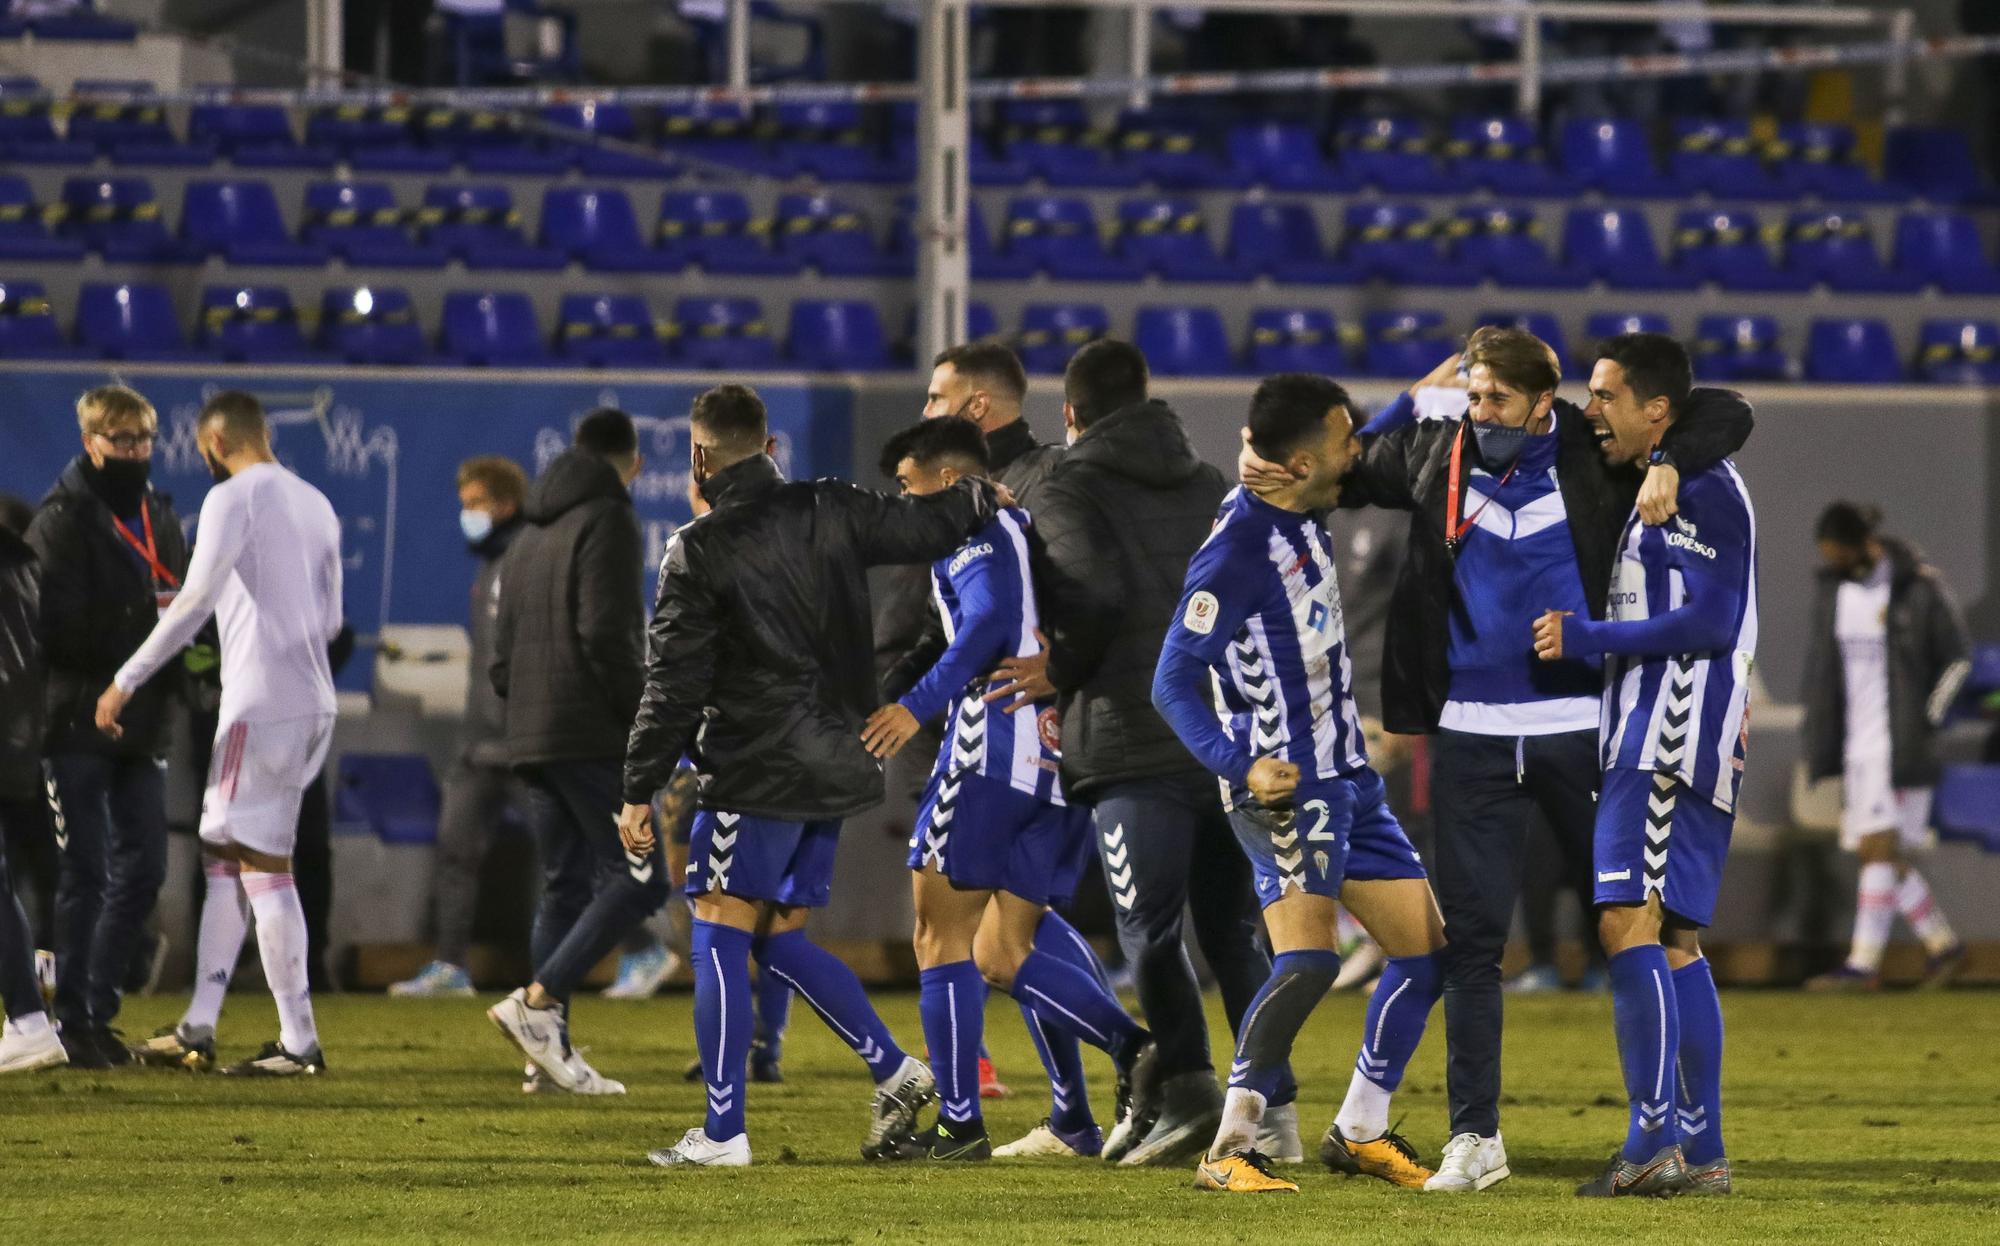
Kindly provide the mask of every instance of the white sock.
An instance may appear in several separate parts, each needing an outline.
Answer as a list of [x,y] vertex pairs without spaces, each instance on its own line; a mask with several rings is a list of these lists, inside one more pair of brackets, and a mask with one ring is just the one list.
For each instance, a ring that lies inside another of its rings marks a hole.
[[305,1055],[318,1044],[309,991],[307,967],[307,934],[304,916],[292,874],[251,871],[242,879],[257,923],[259,947],[267,981],[277,1005],[280,1019],[280,1045],[294,1055]]
[[1933,956],[1955,946],[1957,939],[1940,907],[1936,904],[1926,881],[1917,869],[1908,867],[1894,897],[1897,911],[1910,925]]
[[1895,920],[1897,882],[1895,865],[1885,862],[1864,864],[1859,872],[1857,910],[1847,965],[1853,969],[1872,974],[1878,971]]
[[1254,1090],[1242,1087],[1232,1087],[1227,1090],[1221,1123],[1209,1154],[1213,1160],[1253,1146],[1260,1128],[1266,1104],[1265,1096]]
[[207,889],[200,920],[197,953],[196,979],[190,1003],[180,1025],[187,1029],[213,1032],[247,932],[248,904],[242,885],[239,866],[233,861],[209,861],[205,867]]
[[1357,1068],[1352,1074],[1348,1092],[1335,1121],[1341,1132],[1349,1141],[1362,1142],[1375,1140],[1388,1132],[1392,1093],[1369,1081]]

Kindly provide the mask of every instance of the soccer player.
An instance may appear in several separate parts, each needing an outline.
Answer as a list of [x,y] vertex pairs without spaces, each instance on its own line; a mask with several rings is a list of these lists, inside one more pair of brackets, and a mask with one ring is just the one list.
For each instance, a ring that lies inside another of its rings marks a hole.
[[62,1066],[70,1061],[39,991],[31,933],[9,875],[6,846],[10,833],[35,821],[47,778],[40,757],[43,746],[46,669],[41,645],[39,576],[34,551],[6,521],[0,517],[0,1014],[0,1073],[23,1072]]
[[[1250,407],[1251,445],[1260,456],[1288,468],[1295,482],[1261,496],[1239,487],[1225,500],[1217,527],[1189,565],[1181,601],[1155,672],[1153,701],[1190,751],[1226,784],[1231,826],[1251,865],[1275,960],[1240,1033],[1220,1127],[1197,1173],[1197,1189],[1247,1193],[1296,1192],[1297,1185],[1272,1174],[1269,1158],[1255,1147],[1266,1104],[1278,1090],[1295,1037],[1339,972],[1338,906],[1343,903],[1378,941],[1388,960],[1368,1006],[1364,1038],[1346,1100],[1322,1141],[1321,1158],[1334,1171],[1375,1176],[1402,1187],[1419,1187],[1431,1176],[1407,1141],[1390,1131],[1389,1104],[1442,988],[1443,923],[1418,856],[1386,804],[1381,779],[1369,768],[1354,696],[1331,540],[1318,514],[1339,502],[1343,477],[1360,453],[1347,393],[1329,378],[1283,373],[1260,383]],[[1210,708],[1211,681],[1221,702]]]
[[213,1066],[215,1026],[252,915],[264,971],[280,1015],[279,1039],[225,1072],[253,1076],[297,1076],[326,1071],[308,991],[306,923],[294,882],[291,862],[303,794],[326,758],[337,711],[327,647],[342,628],[340,521],[324,495],[276,462],[263,409],[254,395],[227,390],[207,401],[196,423],[197,446],[216,480],[201,509],[194,554],[185,584],[148,637],[99,698],[95,720],[114,740],[124,731],[119,718],[136,691],[188,645],[212,613],[220,623],[222,691],[219,724],[199,823],[208,885],[199,929],[195,991],[182,1021],[134,1050],[144,1063],[202,1070]]
[[[1090,1112],[1077,1043],[1085,1040],[1109,1053],[1133,1096],[1151,1101],[1154,1044],[1107,988],[1102,968],[1074,928],[1050,907],[1071,896],[1093,848],[1088,810],[1065,801],[1060,778],[1059,730],[1053,698],[1019,716],[1000,713],[981,701],[987,674],[1002,658],[1037,653],[1038,610],[1030,566],[1031,523],[1025,512],[1010,507],[932,568],[934,590],[950,641],[944,653],[904,696],[870,715],[862,740],[876,757],[890,757],[917,735],[921,725],[941,716],[948,725],[910,842],[923,1027],[941,1078],[938,1121],[914,1141],[909,1154],[938,1160],[987,1159],[993,1154],[980,1112],[979,1075],[986,984],[1008,991],[1026,1011],[1053,1088],[1051,1117],[1011,1152],[1093,1157],[1102,1151],[1102,1136]],[[896,478],[907,496],[931,496],[990,469],[985,438],[969,420],[932,418],[893,437],[883,457],[896,459]],[[1069,1041],[1051,1045],[1051,1030]]]
[[[1730,1192],[1719,1102],[1723,1023],[1712,972],[1699,947],[1698,932],[1711,921],[1731,832],[1748,731],[1748,696],[1757,635],[1755,520],[1746,485],[1726,461],[1681,478],[1678,514],[1668,526],[1647,527],[1636,511],[1626,520],[1604,620],[1556,609],[1545,612],[1532,627],[1535,652],[1546,662],[1584,654],[1606,656],[1601,742],[1604,771],[1594,843],[1595,903],[1612,986],[1615,1026],[1630,1108],[1627,1139],[1598,1176],[1577,1190],[1589,1197]],[[1609,464],[1643,463],[1688,401],[1692,373],[1685,349],[1665,335],[1640,333],[1606,340],[1592,372],[1588,413]]]
[[1840,844],[1861,857],[1857,911],[1848,958],[1840,968],[1807,982],[1808,989],[1829,991],[1877,988],[1882,957],[1897,915],[1907,920],[1927,948],[1926,985],[1946,985],[1963,965],[1965,950],[1909,855],[1931,847],[1930,808],[1939,765],[1934,737],[1970,669],[1965,624],[1939,573],[1909,544],[1878,533],[1879,513],[1849,502],[1835,502],[1822,513],[1816,529],[1822,567],[1805,682],[1807,761],[1813,779],[1840,775],[1845,779]]
[[700,772],[700,809],[691,832],[686,890],[694,898],[695,1027],[705,1078],[707,1117],[672,1146],[648,1155],[660,1166],[745,1166],[752,1158],[743,1115],[749,1038],[749,959],[787,984],[867,1063],[876,1086],[864,1158],[891,1158],[908,1142],[918,1110],[936,1093],[931,1072],[897,1045],[851,970],[808,938],[803,928],[810,910],[827,902],[840,821],[882,801],[882,768],[860,741],[865,719],[881,702],[873,669],[867,567],[942,558],[993,519],[998,501],[993,486],[971,477],[929,497],[896,499],[837,481],[787,482],[775,464],[764,404],[747,386],[722,385],[699,396],[692,409],[691,470],[712,510],[674,533],[666,548],[649,636],[644,694],[628,745],[620,833],[629,853],[654,851],[652,801],[685,755]]

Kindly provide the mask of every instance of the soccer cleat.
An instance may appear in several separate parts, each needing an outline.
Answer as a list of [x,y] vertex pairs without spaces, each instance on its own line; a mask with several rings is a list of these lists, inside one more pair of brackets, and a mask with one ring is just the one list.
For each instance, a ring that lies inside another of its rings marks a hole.
[[901,1148],[908,1145],[915,1131],[916,1116],[920,1109],[936,1097],[936,1086],[931,1070],[912,1057],[906,1056],[903,1062],[891,1076],[878,1084],[873,1096],[868,1132],[862,1148],[863,1159],[876,1160],[901,1158]]
[[544,1008],[532,1008],[526,1002],[526,988],[514,991],[487,1011],[488,1018],[504,1034],[563,1091],[575,1090],[575,1072],[570,1064],[564,1012],[560,1004]]
[[1682,1192],[1691,1196],[1727,1196],[1733,1191],[1729,1161],[1725,1157],[1700,1165],[1687,1165],[1685,1171],[1685,1183],[1682,1188]]
[[1296,1103],[1291,1103],[1276,1107],[1266,1107],[1253,1147],[1271,1162],[1279,1164],[1294,1164],[1303,1163],[1305,1156],[1298,1129]]
[[1158,1115],[1150,1130],[1118,1161],[1121,1165],[1178,1167],[1199,1157],[1215,1135],[1222,1118],[1223,1097],[1211,1071],[1204,1069],[1168,1078],[1160,1094]]
[[81,1026],[74,1028],[64,1026],[59,1028],[59,1040],[66,1053],[67,1061],[70,1066],[79,1070],[98,1071],[109,1069],[112,1065],[90,1029]]
[[1878,973],[1844,964],[1836,969],[1809,979],[1803,985],[1808,992],[1829,993],[1871,992],[1881,989],[1881,980]]
[[476,992],[468,973],[463,967],[441,960],[432,960],[411,978],[391,984],[386,991],[390,996],[408,998],[449,997],[473,997]]
[[601,993],[605,999],[646,999],[655,994],[667,978],[677,971],[680,965],[679,958],[663,946],[656,945],[645,950],[621,955],[615,982]]
[[1950,986],[1963,969],[1967,955],[1967,948],[1961,940],[1940,952],[1927,956],[1924,976],[1918,985],[1920,989],[1940,989]]
[[993,1153],[996,1158],[1094,1158],[1101,1154],[1104,1145],[1101,1131],[1095,1124],[1074,1133],[1059,1131],[1053,1126],[1051,1118],[1046,1117],[1035,1128],[1018,1140],[995,1149]]
[[244,1077],[285,1077],[318,1075],[326,1072],[326,1061],[317,1043],[306,1052],[296,1054],[286,1051],[278,1041],[266,1042],[258,1055],[222,1069],[224,1075]]
[[1626,1160],[1621,1153],[1614,1153],[1598,1176],[1578,1186],[1576,1192],[1578,1197],[1601,1198],[1633,1196],[1644,1197],[1668,1197],[1680,1192],[1687,1183],[1686,1167],[1678,1143],[1662,1147],[1643,1163]]
[[33,1071],[63,1066],[69,1063],[69,1057],[54,1026],[38,1014],[32,1014],[30,1018],[22,1018],[23,1023],[38,1016],[39,1020],[31,1034],[21,1022],[8,1019],[0,1029],[0,1074]]
[[963,1133],[952,1133],[953,1126],[940,1118],[929,1129],[903,1140],[898,1152],[899,1158],[920,1159],[943,1162],[985,1161],[992,1159],[994,1154],[988,1133],[982,1123],[963,1122],[954,1126]]
[[1559,992],[1565,988],[1558,969],[1552,964],[1532,965],[1503,984],[1503,991],[1514,994],[1538,994]]
[[89,1036],[104,1060],[106,1067],[116,1068],[131,1065],[135,1059],[124,1039],[122,1032],[108,1027],[100,1027],[91,1031]]
[[215,1065],[215,1051],[212,1031],[196,1034],[178,1025],[161,1028],[151,1039],[131,1047],[131,1054],[140,1064],[151,1067],[175,1068],[198,1072],[207,1072]]
[[1157,1115],[1143,1119],[1135,1118],[1132,1112],[1132,1090],[1129,1077],[1121,1070],[1117,1077],[1115,1095],[1114,1125],[1102,1148],[1101,1158],[1109,1163],[1118,1163],[1150,1132],[1157,1119]]
[[1423,1183],[1423,1189],[1429,1192],[1464,1193],[1482,1191],[1512,1175],[1502,1139],[1498,1134],[1487,1138],[1468,1132],[1456,1135],[1446,1145],[1441,1163],[1433,1176]]
[[978,1061],[979,1095],[981,1099],[1003,1099],[1011,1093],[1010,1088],[999,1080],[990,1057],[982,1055]]
[[1392,1130],[1373,1140],[1355,1141],[1347,1138],[1336,1123],[1329,1126],[1322,1140],[1319,1157],[1330,1171],[1342,1175],[1376,1177],[1401,1188],[1423,1188],[1434,1174],[1420,1163],[1415,1148],[1403,1137]]
[[748,1070],[749,1080],[754,1083],[777,1084],[784,1081],[780,1058],[771,1054],[771,1048],[762,1040],[753,1039],[748,1058]]
[[1197,1190],[1231,1193],[1298,1193],[1298,1184],[1274,1175],[1270,1170],[1270,1159],[1255,1150],[1235,1152],[1218,1160],[1205,1159],[1198,1165],[1194,1186]]
[[653,1165],[664,1167],[743,1167],[751,1164],[751,1152],[746,1133],[740,1133],[733,1138],[721,1143],[710,1140],[702,1127],[691,1128],[673,1147],[649,1151],[647,1158]]
[[683,1071],[683,1081],[691,1084],[700,1082],[704,1079],[701,1061],[698,1057],[686,1066]]

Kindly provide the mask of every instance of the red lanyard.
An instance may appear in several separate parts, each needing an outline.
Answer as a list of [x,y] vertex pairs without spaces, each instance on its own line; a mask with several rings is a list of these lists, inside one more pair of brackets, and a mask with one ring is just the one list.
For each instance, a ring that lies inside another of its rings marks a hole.
[[115,515],[111,516],[115,529],[124,541],[145,560],[155,578],[169,588],[178,589],[178,578],[158,559],[150,510],[141,499],[141,511],[145,540],[143,545],[122,520]]
[[1504,488],[1519,464],[1518,458],[1499,479],[1493,494],[1489,494],[1471,516],[1460,519],[1462,480],[1462,453],[1464,442],[1470,434],[1468,425],[1462,422],[1458,436],[1454,439],[1449,462],[1449,473],[1445,522],[1447,551],[1455,554],[1464,537],[1476,524],[1478,519],[1500,489]]

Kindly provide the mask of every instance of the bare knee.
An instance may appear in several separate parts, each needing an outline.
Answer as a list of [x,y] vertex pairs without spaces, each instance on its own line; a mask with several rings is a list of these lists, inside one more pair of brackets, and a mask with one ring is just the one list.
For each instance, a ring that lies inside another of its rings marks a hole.
[[1662,926],[1661,916],[1656,904],[1642,905],[1605,906],[1599,910],[1598,927],[1601,943],[1608,957],[1632,948],[1661,942]]
[[984,980],[993,988],[1003,991],[1011,990],[1015,976],[1032,950],[1032,941],[1020,939],[1015,933],[1006,929],[999,923],[989,921],[983,924],[975,936],[973,944],[973,959]]

